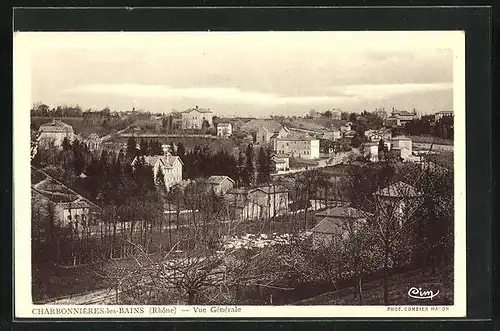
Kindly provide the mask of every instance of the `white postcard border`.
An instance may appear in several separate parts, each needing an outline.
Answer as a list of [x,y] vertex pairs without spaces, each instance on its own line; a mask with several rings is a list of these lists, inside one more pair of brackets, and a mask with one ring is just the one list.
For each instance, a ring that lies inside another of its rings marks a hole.
[[[453,51],[454,59],[453,99],[455,119],[454,163],[455,183],[455,214],[454,305],[446,306],[219,306],[205,306],[206,312],[196,312],[194,306],[153,306],[47,305],[33,305],[31,295],[31,220],[31,211],[27,202],[30,201],[30,122],[31,92],[30,50],[33,46],[37,36],[47,38],[58,33],[15,32],[13,50],[13,100],[14,112],[13,117],[14,135],[13,139],[14,155],[13,173],[14,195],[14,224],[13,228],[14,248],[14,284],[15,318],[133,318],[163,317],[188,318],[249,318],[253,317],[294,318],[367,317],[382,318],[462,317],[466,316],[466,230],[465,113],[465,33],[461,31],[426,31],[421,34],[446,34],[446,42]],[[396,33],[416,34],[416,32],[400,32]],[[239,309],[238,313],[230,311]],[[175,309],[174,314],[168,311]],[[94,33],[83,33],[89,35]]]

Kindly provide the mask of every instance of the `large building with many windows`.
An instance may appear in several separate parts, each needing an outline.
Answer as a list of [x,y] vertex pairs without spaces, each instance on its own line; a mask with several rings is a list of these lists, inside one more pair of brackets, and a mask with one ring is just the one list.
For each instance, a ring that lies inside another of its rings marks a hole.
[[197,107],[188,109],[181,113],[182,119],[182,129],[196,129],[198,130],[203,128],[204,123],[210,127],[213,125],[212,118],[214,115],[212,111],[208,109],[204,109]]
[[319,158],[319,140],[312,137],[306,134],[291,133],[288,134],[281,137],[273,138],[273,149],[275,153],[282,154],[287,154],[294,158],[313,159]]

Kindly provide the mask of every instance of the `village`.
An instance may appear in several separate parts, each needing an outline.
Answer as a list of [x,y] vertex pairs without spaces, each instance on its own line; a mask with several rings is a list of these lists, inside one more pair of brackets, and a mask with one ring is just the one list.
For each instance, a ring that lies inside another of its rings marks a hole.
[[[79,107],[51,108],[39,103],[32,108],[31,173],[32,244],[35,275],[34,298],[40,302],[55,302],[63,297],[101,290],[120,278],[120,288],[113,292],[114,304],[159,297],[141,288],[156,281],[150,272],[139,280],[124,272],[128,267],[101,267],[110,261],[141,260],[133,271],[156,267],[162,263],[173,266],[171,271],[162,269],[165,295],[182,287],[184,291],[176,303],[203,304],[203,296],[213,297],[214,288],[237,288],[225,294],[228,303],[290,304],[314,297],[311,293],[280,300],[278,294],[265,288],[298,288],[307,284],[320,284],[324,291],[315,295],[357,286],[354,297],[363,302],[361,278],[384,279],[383,294],[373,304],[389,301],[388,271],[401,272],[424,266],[434,269],[449,266],[453,250],[453,112],[443,111],[432,114],[419,114],[417,110],[379,109],[349,113],[338,109],[312,110],[301,116],[271,116],[267,118],[221,117],[213,110],[197,106],[181,111],[154,114],[139,110],[113,112],[108,109],[83,111]],[[54,290],[65,274],[90,269],[99,275],[99,286],[91,284]],[[242,251],[270,250],[257,264],[240,255]],[[49,285],[43,273],[62,275]],[[192,278],[205,269],[204,280],[196,284]],[[374,236],[383,242],[372,242],[366,238]],[[269,277],[257,277],[264,269]],[[369,226],[374,222],[387,227]],[[260,288],[254,294],[249,288]]]

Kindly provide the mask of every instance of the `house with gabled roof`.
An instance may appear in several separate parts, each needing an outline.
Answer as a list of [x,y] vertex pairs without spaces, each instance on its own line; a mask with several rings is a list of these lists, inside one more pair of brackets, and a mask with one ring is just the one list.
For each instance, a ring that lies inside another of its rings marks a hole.
[[286,214],[288,211],[289,198],[287,189],[278,185],[269,185],[267,186],[263,186],[251,188],[242,188],[229,190],[226,194],[228,201],[249,201],[260,206],[262,218],[270,218],[272,217]]
[[[36,214],[31,216],[34,222],[40,222],[40,218],[43,213],[47,213],[49,204],[53,207],[53,215],[44,215],[50,217],[52,225],[63,227],[71,225],[76,229],[82,226],[95,225],[101,220],[102,209],[98,205],[74,191],[58,181],[41,173],[46,178],[31,185],[32,201],[32,208]],[[38,226],[42,226],[40,223]]]
[[373,215],[358,209],[350,207],[334,207],[320,212],[316,214],[317,225],[311,230],[312,234],[313,248],[316,249],[329,246],[333,244],[341,244],[343,239],[344,240],[348,238],[349,230],[355,230],[367,223],[367,219]]
[[287,171],[290,169],[289,160],[289,155],[287,154],[275,154],[271,156],[272,171],[278,171],[276,172],[283,171]]
[[264,145],[270,143],[272,138],[276,138],[284,135],[290,131],[278,122],[273,120],[263,120],[257,131],[256,138],[256,142],[261,145]]
[[182,177],[183,163],[180,157],[171,155],[168,150],[164,155],[146,156],[139,156],[135,157],[131,164],[134,169],[139,161],[141,161],[148,165],[152,167],[155,183],[158,180],[157,175],[160,173],[163,177],[166,189],[169,190],[175,185],[182,182]]
[[228,191],[234,188],[235,185],[235,181],[229,177],[224,175],[214,175],[206,179],[205,183],[208,190],[213,190],[216,194],[223,195]]
[[72,126],[68,124],[63,122],[59,119],[54,119],[53,121],[43,124],[39,128],[39,144],[43,146],[49,146],[53,143],[54,147],[61,147],[63,142],[66,137],[70,142],[74,140],[75,134]]

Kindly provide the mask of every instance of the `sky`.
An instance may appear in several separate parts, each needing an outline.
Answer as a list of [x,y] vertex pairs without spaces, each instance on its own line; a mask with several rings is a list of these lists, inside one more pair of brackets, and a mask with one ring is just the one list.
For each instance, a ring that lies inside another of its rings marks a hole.
[[453,32],[271,32],[125,33],[67,33],[30,33],[24,43],[29,51],[31,79],[31,101],[46,103],[52,107],[59,105],[79,105],[83,108],[121,110],[141,109],[153,112],[168,113],[174,109],[180,111],[196,106],[210,109],[219,116],[303,115],[311,109],[322,111],[339,108],[346,111],[372,110],[378,108],[410,110],[414,108],[422,114],[443,110],[453,110],[453,60],[457,39]]

